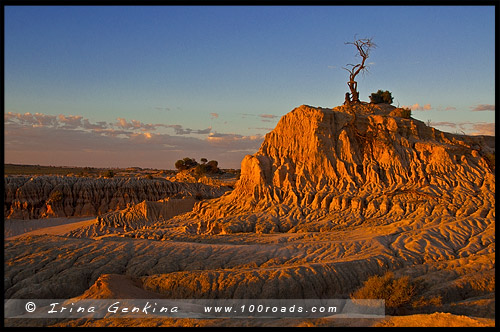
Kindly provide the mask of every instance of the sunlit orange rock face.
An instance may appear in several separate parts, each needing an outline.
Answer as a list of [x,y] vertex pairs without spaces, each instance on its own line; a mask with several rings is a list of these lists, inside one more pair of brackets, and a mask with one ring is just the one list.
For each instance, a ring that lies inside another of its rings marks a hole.
[[[240,177],[234,190],[216,198],[199,201],[188,199],[148,200],[96,218],[94,224],[72,230],[63,235],[27,236],[5,241],[5,298],[12,298],[204,298],[289,298],[347,298],[370,277],[392,271],[396,277],[407,276],[424,286],[418,295],[420,305],[406,308],[408,316],[381,322],[358,320],[230,320],[167,319],[163,320],[70,320],[40,324],[82,326],[236,326],[240,325],[277,326],[417,326],[428,324],[439,326],[492,326],[495,315],[495,186],[494,166],[490,158],[495,152],[494,137],[461,135],[445,133],[404,115],[402,110],[386,104],[360,104],[329,109],[302,105],[282,117],[274,130],[268,134],[258,152],[243,158]],[[24,323],[8,321],[14,326]]]
[[[494,220],[494,174],[484,155],[495,151],[494,137],[474,137],[441,132],[415,119],[389,116],[398,109],[388,105],[359,105],[353,106],[342,106],[332,109],[316,108],[303,105],[282,117],[275,129],[267,135],[257,154],[246,156],[242,162],[240,180],[233,192],[218,199],[200,204],[195,211],[199,217],[213,223],[203,229],[207,232],[280,232],[315,231],[331,229],[341,224],[364,223],[388,224],[407,218],[428,220],[456,217],[475,217]],[[232,221],[230,215],[240,215],[249,211],[265,211],[268,217],[263,220],[249,215],[244,223]]]

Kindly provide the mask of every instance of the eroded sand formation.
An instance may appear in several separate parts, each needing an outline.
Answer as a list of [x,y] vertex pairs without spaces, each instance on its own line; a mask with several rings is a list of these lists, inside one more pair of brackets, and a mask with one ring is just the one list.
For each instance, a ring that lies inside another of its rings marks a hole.
[[[192,217],[199,219],[198,233],[267,232],[289,232],[331,230],[343,225],[392,223],[407,219],[415,220],[477,217],[488,220],[494,219],[494,205],[495,177],[483,155],[494,152],[494,137],[475,137],[449,134],[434,129],[417,120],[388,116],[396,108],[386,105],[385,109],[371,109],[367,106],[359,105],[355,119],[343,105],[332,110],[301,106],[283,117],[273,131],[267,135],[259,151],[254,155],[244,157],[241,168],[241,177],[234,191],[214,202],[210,201],[197,205]],[[255,211],[262,212],[261,217],[255,218]]]
[[[227,186],[210,186],[200,183],[185,183],[169,181],[162,179],[128,178],[89,178],[54,176],[11,176],[4,179],[5,187],[4,216],[10,219],[33,219],[53,217],[69,217],[101,215],[110,212],[121,210],[144,201],[156,201],[170,197],[196,197],[200,199],[204,199],[217,197],[230,190]],[[53,195],[60,192],[60,196]]]
[[[495,178],[493,168],[484,156],[495,151],[494,137],[474,137],[444,133],[413,119],[392,116],[399,111],[390,105],[357,105],[356,115],[345,106],[329,109],[301,106],[283,117],[273,131],[267,135],[259,151],[243,160],[241,177],[234,190],[218,198],[196,202],[184,201],[185,207],[167,211],[164,202],[146,202],[100,218],[92,225],[72,231],[62,236],[27,236],[5,243],[5,298],[133,297],[187,298],[346,298],[370,276],[392,271],[398,276],[406,275],[426,283],[425,296],[430,299],[441,296],[442,304],[430,310],[494,319],[495,205]],[[60,323],[68,325],[115,325],[141,324],[136,322],[107,320],[95,323],[83,319]],[[289,321],[275,320],[274,325],[325,325],[324,321]],[[166,319],[156,325],[194,325],[192,320]],[[231,325],[227,320],[212,320],[211,325]],[[434,315],[454,321],[458,316]],[[354,324],[336,321],[333,326]],[[244,324],[271,324],[265,321]]]

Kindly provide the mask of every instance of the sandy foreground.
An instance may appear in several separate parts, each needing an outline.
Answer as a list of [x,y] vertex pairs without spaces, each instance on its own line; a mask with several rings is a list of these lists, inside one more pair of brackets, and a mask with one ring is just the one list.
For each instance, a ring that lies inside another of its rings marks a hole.
[[61,235],[78,228],[89,225],[95,222],[95,218],[90,217],[65,218],[34,219],[30,220],[11,220],[9,219],[4,221],[4,236],[6,240],[11,240],[26,235]]

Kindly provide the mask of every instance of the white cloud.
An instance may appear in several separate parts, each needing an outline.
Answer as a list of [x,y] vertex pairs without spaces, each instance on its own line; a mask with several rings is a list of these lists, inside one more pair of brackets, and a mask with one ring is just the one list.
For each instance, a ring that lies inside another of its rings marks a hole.
[[9,112],[4,114],[5,123],[18,123],[23,125],[42,126],[54,126],[54,127],[58,125],[58,121],[56,116],[39,113],[32,114],[28,112],[23,114],[19,113]]
[[196,134],[200,134],[201,135],[206,134],[210,134],[211,130],[212,132],[212,127],[210,127],[205,129],[199,130],[197,130],[192,133]]
[[402,106],[408,108],[409,108],[413,111],[416,110],[418,111],[431,110],[432,108],[431,104],[427,104],[423,105],[423,106],[418,103],[416,103],[410,106]]
[[470,134],[472,135],[482,135],[495,136],[495,123],[476,123],[472,125],[472,130],[474,131]]
[[260,117],[262,122],[271,122],[271,120],[273,120],[277,118],[279,118],[279,116],[270,114],[260,114],[259,117]]
[[77,128],[82,126],[82,116],[72,116],[74,115],[67,116],[60,114],[59,116],[58,114],[58,119],[59,123],[64,125],[65,127],[70,128]]
[[139,121],[135,120],[131,120],[130,123],[125,120],[127,119],[121,118],[117,118],[117,122],[114,125],[121,128],[126,129],[135,129],[145,131],[156,130],[157,124],[145,124]]
[[[102,121],[94,123],[80,116],[53,115],[8,112],[4,114],[5,124],[5,162],[32,164],[108,167],[127,167],[131,165],[146,167],[173,169],[175,161],[187,156],[195,158],[205,157],[219,161],[219,165],[224,168],[239,168],[244,155],[255,153],[259,148],[264,136],[244,136],[235,134],[213,133],[212,128],[198,129],[185,128],[181,125],[157,124],[145,124],[137,120],[128,121],[124,118],[118,118],[114,124]],[[174,129],[175,136],[159,131],[163,129]],[[200,139],[187,134],[201,135]]]
[[82,122],[82,127],[85,129],[91,129],[89,130],[96,129],[104,129],[108,127],[108,125],[106,122],[102,121],[95,123],[89,123],[91,122],[87,119],[83,119]]
[[280,116],[269,114],[260,114],[259,117],[265,119],[274,119],[279,117]]
[[177,125],[158,125],[156,126],[161,126],[167,128],[173,128],[175,132],[175,134],[180,135],[198,134],[202,135],[210,133],[212,128],[211,127],[204,129],[198,130],[194,130],[190,128],[183,128],[183,126],[179,125],[175,124]]
[[154,109],[162,111],[170,111],[170,108],[168,107],[154,107]]
[[481,104],[471,107],[472,111],[495,111],[495,105],[487,104]]
[[477,122],[453,122],[443,121],[441,122],[432,122],[432,126],[438,129],[449,132],[456,133],[464,133],[468,135],[484,135],[495,136],[495,123]]
[[456,128],[457,126],[457,124],[453,122],[448,122],[445,121],[441,122],[433,122],[430,124],[434,127],[445,127]]
[[241,150],[241,148],[247,149],[251,147],[252,148],[258,149],[264,138],[264,136],[259,134],[257,135],[244,136],[242,135],[231,133],[212,133],[205,139],[213,145],[220,146],[229,146],[233,149],[236,149],[239,144]]

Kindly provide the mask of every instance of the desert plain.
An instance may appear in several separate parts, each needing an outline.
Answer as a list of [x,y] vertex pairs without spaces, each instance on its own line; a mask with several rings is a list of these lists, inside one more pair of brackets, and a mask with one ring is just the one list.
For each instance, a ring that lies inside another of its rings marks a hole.
[[[471,136],[442,132],[404,113],[401,109],[385,104],[360,103],[327,108],[302,105],[283,116],[274,130],[267,134],[259,150],[241,161],[241,175],[229,174],[195,177],[187,171],[176,174],[115,176],[111,178],[55,175],[4,175],[4,299],[234,299],[350,299],[377,296],[367,281],[387,277],[386,312],[384,318],[232,318],[200,319],[196,318],[4,319],[5,326],[398,326],[495,326],[495,139],[490,136]],[[406,297],[398,302],[394,297],[402,294]]]

